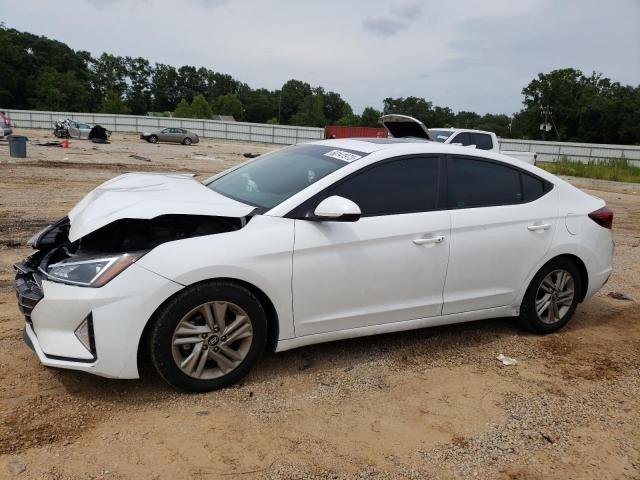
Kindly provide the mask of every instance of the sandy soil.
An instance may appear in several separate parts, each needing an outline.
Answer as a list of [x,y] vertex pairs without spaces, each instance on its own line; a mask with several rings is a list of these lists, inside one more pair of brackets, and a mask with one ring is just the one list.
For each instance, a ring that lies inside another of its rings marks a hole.
[[[9,159],[6,146],[0,143],[0,478],[64,479],[187,478],[355,478],[640,479],[640,249],[640,185],[574,180],[582,188],[605,199],[615,212],[615,274],[598,296],[580,306],[574,319],[562,332],[541,338],[521,331],[511,321],[495,320],[320,345],[265,357],[241,385],[211,394],[191,395],[171,391],[150,371],[139,381],[117,381],[42,367],[21,339],[22,321],[12,289],[12,263],[29,253],[23,244],[32,233],[66,213],[88,190],[123,171],[192,171],[202,178],[243,160],[242,153],[269,151],[273,146],[205,141],[195,146],[151,145],[128,136],[114,134],[113,144],[101,146],[74,140],[69,150],[33,145],[52,138],[45,131],[23,131],[31,138],[28,160]],[[518,359],[518,366],[504,367],[494,359],[500,352]],[[626,293],[632,300],[615,300],[607,295],[612,291]],[[132,158],[132,154],[148,157],[149,161]]]

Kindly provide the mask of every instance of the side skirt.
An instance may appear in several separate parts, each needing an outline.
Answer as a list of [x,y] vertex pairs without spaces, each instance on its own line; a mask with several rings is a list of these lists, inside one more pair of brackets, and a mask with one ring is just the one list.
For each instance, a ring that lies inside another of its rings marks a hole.
[[314,344],[367,336],[438,326],[494,318],[519,316],[519,308],[511,306],[501,306],[492,308],[460,313],[404,321],[329,332],[279,340],[275,352],[280,352]]

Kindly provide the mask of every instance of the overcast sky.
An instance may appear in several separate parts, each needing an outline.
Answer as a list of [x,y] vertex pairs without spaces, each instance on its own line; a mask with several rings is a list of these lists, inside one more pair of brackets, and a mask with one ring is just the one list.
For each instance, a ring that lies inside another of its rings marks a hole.
[[96,56],[103,52],[146,58],[153,62],[202,66],[229,74],[255,88],[278,88],[291,77],[341,93],[358,113],[367,105],[381,108],[383,97],[419,96],[445,107],[482,113],[512,113],[521,109],[521,89],[538,73],[564,67],[575,67],[589,73],[594,70],[624,84],[640,85],[640,0],[473,0],[437,1],[327,0],[321,1],[287,0],[0,0],[0,19],[6,26],[64,41],[74,49],[88,50]]

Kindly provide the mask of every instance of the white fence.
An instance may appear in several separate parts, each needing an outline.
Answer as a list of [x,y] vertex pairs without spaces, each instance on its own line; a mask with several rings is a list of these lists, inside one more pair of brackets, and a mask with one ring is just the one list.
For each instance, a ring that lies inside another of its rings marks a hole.
[[[322,139],[325,131],[321,128],[301,127],[252,123],[142,116],[15,110],[4,110],[15,127],[53,129],[52,124],[59,119],[72,118],[77,121],[93,124],[99,124],[114,132],[138,133],[159,128],[170,127],[186,128],[204,138],[283,144],[291,144]],[[540,161],[555,162],[561,157],[584,162],[603,160],[614,158],[625,158],[635,165],[640,166],[640,146],[537,141],[500,139],[501,150],[510,150],[536,152]]]
[[169,127],[185,128],[204,138],[283,144],[291,144],[322,139],[324,138],[324,130],[320,128],[302,127],[236,122],[144,116],[81,113],[16,110],[6,110],[5,111],[14,127],[49,129],[53,129],[53,123],[60,119],[70,118],[83,123],[98,124],[114,132],[140,133],[146,131]]
[[555,162],[561,157],[586,163],[590,161],[596,161],[625,158],[632,164],[640,167],[640,146],[600,144],[558,142],[500,139],[500,150],[508,150],[534,152],[538,154],[538,161],[549,162]]

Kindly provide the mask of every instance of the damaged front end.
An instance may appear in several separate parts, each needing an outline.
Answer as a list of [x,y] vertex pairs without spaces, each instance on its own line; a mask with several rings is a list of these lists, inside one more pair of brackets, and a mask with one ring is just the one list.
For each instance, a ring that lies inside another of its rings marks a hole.
[[246,217],[236,218],[201,215],[190,215],[170,214],[148,219],[122,218],[102,227],[75,241],[70,241],[69,234],[71,223],[68,217],[64,217],[32,237],[28,242],[36,251],[24,260],[15,264],[15,286],[19,307],[27,322],[31,324],[31,313],[44,294],[42,282],[46,280],[73,285],[94,288],[103,286],[152,249],[161,244],[193,237],[217,234],[239,230],[249,221]]

